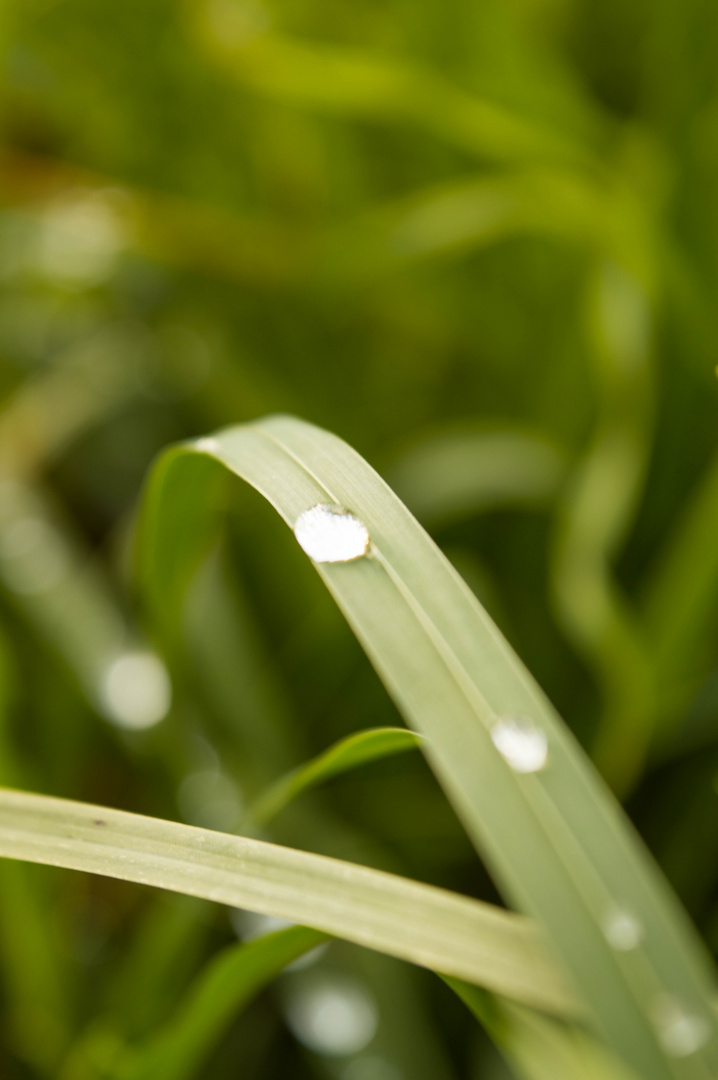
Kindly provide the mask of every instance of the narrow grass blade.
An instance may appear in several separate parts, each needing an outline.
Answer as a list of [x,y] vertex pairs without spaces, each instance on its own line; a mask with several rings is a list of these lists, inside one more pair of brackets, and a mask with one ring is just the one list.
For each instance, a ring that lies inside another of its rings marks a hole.
[[536,1014],[525,1009],[502,1002],[479,988],[448,977],[445,982],[455,991],[492,1037],[516,1076],[522,1080],[636,1080],[636,1074],[613,1056],[581,1030]]
[[419,745],[419,739],[413,732],[398,728],[378,728],[356,733],[338,742],[308,763],[292,771],[272,785],[249,809],[247,817],[256,824],[266,824],[300,794],[335,776],[366,763],[415,748]]
[[0,788],[0,856],[69,868],[151,885],[290,920],[431,969],[481,983],[498,992],[550,1011],[569,1012],[577,1006],[545,954],[536,931],[527,920],[474,900],[368,868],[259,841],[89,805]]
[[[228,429],[198,445],[173,448],[160,460],[149,488],[141,539],[144,583],[152,610],[161,613],[181,603],[173,587],[182,574],[168,575],[165,562],[183,565],[175,529],[167,529],[167,521],[198,521],[183,466],[189,456],[196,486],[198,466],[210,473],[214,457],[262,492],[291,526],[312,505],[330,503],[348,507],[369,529],[372,557],[316,566],[412,728],[424,736],[426,755],[466,827],[506,895],[520,909],[538,919],[590,1010],[595,1029],[620,1056],[650,1080],[712,1076],[718,1069],[718,1039],[709,1006],[714,977],[710,961],[692,927],[611,796],[526,670],[445,558],[374,471],[344,443],[327,432],[288,417],[272,417],[253,424]],[[549,763],[542,771],[525,773],[513,769],[493,745],[492,730],[504,717],[529,717],[547,738]],[[680,1009],[700,1037],[687,1058],[671,1055],[672,1041],[655,1025],[666,1001]],[[630,950],[612,945],[611,927],[615,916],[627,913],[639,926]]]
[[662,689],[661,701],[663,705],[659,738],[670,733],[671,724],[694,690],[699,677],[705,674],[701,669],[701,640],[705,635],[707,623],[714,617],[718,582],[718,457],[710,465],[666,550],[646,596],[645,615]]
[[111,1073],[111,1080],[190,1080],[231,1021],[250,1001],[290,963],[326,939],[326,935],[304,927],[290,927],[248,944],[230,946],[208,964],[189,991],[171,1019],[146,1045],[130,1050]]
[[443,521],[508,507],[533,507],[546,505],[554,497],[566,472],[566,463],[558,447],[544,436],[506,426],[482,431],[445,431],[430,435],[402,455],[392,468],[389,478],[392,486],[421,521]]

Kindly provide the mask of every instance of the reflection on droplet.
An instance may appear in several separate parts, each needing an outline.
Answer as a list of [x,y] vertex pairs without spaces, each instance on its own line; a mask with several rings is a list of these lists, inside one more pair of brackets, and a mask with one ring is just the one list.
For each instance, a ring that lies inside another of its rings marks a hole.
[[109,719],[119,726],[131,729],[142,729],[149,728],[163,719],[169,711],[172,693],[169,675],[162,661],[153,653],[145,651],[123,653],[109,665],[103,677],[100,691],[103,706]]
[[546,765],[548,756],[548,741],[545,733],[529,717],[504,717],[491,728],[491,736],[495,746],[514,771],[521,773],[530,773],[539,771]]
[[688,1013],[676,998],[665,994],[656,1003],[653,1014],[660,1042],[666,1053],[675,1058],[683,1058],[694,1054],[706,1044],[711,1034],[711,1024],[707,1018]]
[[320,974],[310,973],[298,979],[292,987],[287,1000],[285,1014],[288,1025],[299,1041],[312,1051],[327,1056],[347,1056],[361,1051],[374,1037],[378,1024],[378,1009],[372,994],[364,984],[350,977],[326,973]]
[[294,527],[294,534],[302,549],[317,563],[347,562],[366,555],[369,545],[369,534],[365,525],[347,509],[341,506],[332,504],[318,504],[303,512],[298,518]]
[[615,909],[609,913],[604,922],[603,927],[604,936],[611,947],[620,952],[626,952],[634,950],[640,943],[643,937],[643,928],[640,922],[631,914],[624,910]]
[[238,787],[230,777],[216,768],[198,770],[188,775],[182,782],[178,790],[178,803],[183,819],[189,824],[204,828],[229,831],[235,828],[238,823],[242,808],[242,801]]
[[219,449],[219,443],[217,439],[213,437],[202,437],[195,440],[193,446],[196,451],[209,454],[216,453]]

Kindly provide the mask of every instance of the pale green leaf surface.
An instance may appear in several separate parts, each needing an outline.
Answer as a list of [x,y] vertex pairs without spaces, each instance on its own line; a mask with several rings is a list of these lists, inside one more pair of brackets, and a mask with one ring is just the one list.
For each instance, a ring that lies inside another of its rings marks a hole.
[[549,1010],[562,1012],[577,1007],[548,959],[534,927],[526,920],[486,904],[383,872],[251,839],[74,802],[0,788],[0,856],[74,869],[151,885],[290,920],[447,974],[483,983],[498,992]]
[[[668,992],[715,1031],[707,1006],[713,983],[713,971],[698,938],[616,804],[525,669],[476,600],[427,535],[371,468],[349,447],[331,434],[289,417],[270,417],[255,424],[227,429],[201,446],[209,473],[212,455],[263,493],[290,525],[311,505],[328,502],[346,505],[364,521],[371,535],[373,557],[317,567],[411,727],[424,736],[426,753],[452,803],[510,901],[543,924],[556,952],[591,1008],[596,1028],[616,1051],[650,1080],[711,1075],[718,1067],[718,1040],[714,1034],[688,1062],[667,1059],[650,1018],[658,998]],[[153,610],[160,611],[179,602],[163,563],[168,551],[177,567],[183,562],[174,535],[166,526],[165,510],[177,517],[181,508],[169,488],[180,491],[185,519],[196,519],[196,511],[180,481],[183,461],[194,448],[189,445],[168,451],[157,467],[148,494],[143,532],[144,580]],[[504,714],[531,716],[548,733],[550,766],[536,775],[516,774],[497,753],[490,735],[491,725]],[[615,907],[637,914],[644,930],[641,945],[627,954],[609,948],[602,924]]]
[[338,742],[312,760],[281,778],[266,791],[248,811],[248,818],[255,823],[264,824],[272,819],[300,794],[342,773],[366,763],[415,748],[419,745],[419,739],[413,732],[399,728],[378,728],[356,733]]

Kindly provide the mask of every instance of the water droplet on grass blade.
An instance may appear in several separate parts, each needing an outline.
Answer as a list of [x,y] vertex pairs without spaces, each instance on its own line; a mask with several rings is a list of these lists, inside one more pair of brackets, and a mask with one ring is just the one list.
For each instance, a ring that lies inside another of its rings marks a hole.
[[636,948],[640,943],[643,937],[643,928],[641,924],[632,914],[623,910],[615,909],[609,913],[604,922],[603,927],[604,936],[611,947],[620,952],[629,952]]
[[546,764],[548,756],[548,741],[545,733],[529,717],[504,717],[491,728],[491,736],[495,746],[513,770],[520,773],[530,773],[540,771]]
[[361,520],[344,507],[332,504],[318,504],[300,514],[294,526],[294,534],[301,547],[314,561],[318,563],[351,561],[366,555],[370,540],[368,530]]
[[209,437],[203,437],[199,438],[194,441],[194,449],[199,452],[211,454],[216,452],[219,448],[219,443],[217,439],[211,436]]
[[688,1057],[700,1050],[707,1042],[711,1034],[711,1024],[707,1018],[691,1014],[685,1010],[677,999],[669,995],[664,995],[658,1001],[654,1010],[654,1019],[661,1044],[667,1054],[676,1058]]

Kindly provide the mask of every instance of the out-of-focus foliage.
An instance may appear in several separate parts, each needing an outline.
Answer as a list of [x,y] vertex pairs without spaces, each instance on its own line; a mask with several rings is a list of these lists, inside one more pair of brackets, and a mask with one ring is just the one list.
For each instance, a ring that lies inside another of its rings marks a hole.
[[[7,0],[0,15],[0,580],[0,766],[5,783],[231,831],[271,783],[353,730],[397,724],[395,711],[302,555],[252,494],[232,509],[227,542],[204,559],[170,641],[148,642],[130,580],[133,510],[150,460],[165,443],[268,412],[289,410],[341,433],[388,477],[454,561],[620,793],[701,929],[718,946],[718,683],[716,429],[718,186],[717,8],[708,0],[507,0],[262,4],[255,0]],[[113,882],[8,863],[0,868],[1,1072],[12,1080],[102,1078],[125,1044],[142,1045],[169,1026],[210,960],[236,937],[253,934],[247,916]],[[223,1035],[195,1076],[299,1077],[351,1080],[498,1080],[504,1067],[439,980],[390,960],[334,944],[307,970],[290,972]],[[494,899],[491,885],[418,754],[372,762],[298,798],[272,822],[268,837]],[[336,1049],[313,1039],[309,1004],[329,994],[366,1038]]]

